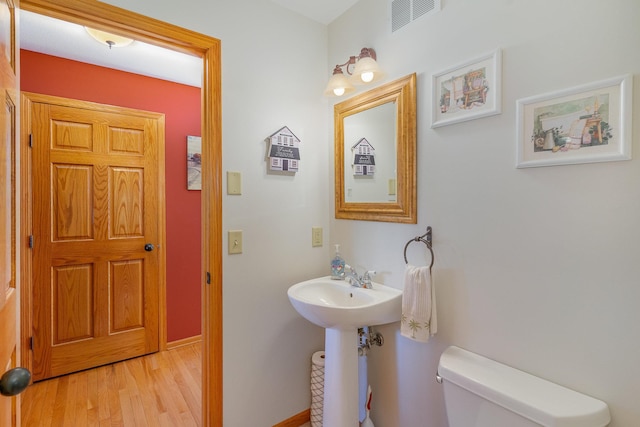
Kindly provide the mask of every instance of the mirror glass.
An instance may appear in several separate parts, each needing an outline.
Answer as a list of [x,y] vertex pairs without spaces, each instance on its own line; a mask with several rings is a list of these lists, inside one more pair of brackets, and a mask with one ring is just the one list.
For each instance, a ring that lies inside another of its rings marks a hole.
[[358,202],[396,202],[396,122],[397,108],[395,102],[388,102],[349,116],[344,118],[344,160],[345,198],[347,203]]
[[416,122],[416,75],[413,74],[355,96],[334,106],[335,135],[336,218],[411,223],[416,223],[416,181],[415,166]]

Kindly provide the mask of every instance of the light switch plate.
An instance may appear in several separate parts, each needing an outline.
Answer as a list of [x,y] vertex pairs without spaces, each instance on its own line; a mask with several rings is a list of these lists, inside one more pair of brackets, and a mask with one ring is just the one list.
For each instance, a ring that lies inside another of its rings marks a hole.
[[323,231],[322,227],[312,227],[312,247],[321,247],[323,244]]
[[396,195],[396,179],[391,178],[391,179],[388,180],[388,194],[391,195]]
[[228,254],[241,254],[243,246],[243,239],[242,230],[229,230],[228,235]]
[[241,177],[241,173],[237,172],[227,171],[227,195],[240,195],[242,188]]

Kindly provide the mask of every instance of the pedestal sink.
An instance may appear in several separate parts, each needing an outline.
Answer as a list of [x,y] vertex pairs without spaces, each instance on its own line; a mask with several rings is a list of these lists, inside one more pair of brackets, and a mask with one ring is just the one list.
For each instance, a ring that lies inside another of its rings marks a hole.
[[385,324],[399,321],[401,316],[401,301],[402,291],[373,281],[371,289],[357,288],[342,280],[333,280],[328,276],[298,283],[288,288],[288,296],[291,303],[298,313],[314,324],[325,328],[325,358],[323,427],[358,427],[358,371],[357,332],[360,327]]

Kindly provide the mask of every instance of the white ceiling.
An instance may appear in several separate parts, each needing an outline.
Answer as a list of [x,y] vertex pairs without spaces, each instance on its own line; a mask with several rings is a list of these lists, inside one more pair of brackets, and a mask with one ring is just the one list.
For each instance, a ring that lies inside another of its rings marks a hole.
[[[202,79],[202,63],[200,58],[176,52],[137,41],[125,48],[114,48],[110,49],[91,38],[82,26],[21,10],[20,21],[20,44],[23,49],[106,67],[176,82],[183,84],[200,87]],[[325,25],[330,23],[359,0],[264,0],[273,2]]]
[[106,44],[102,45],[92,38],[82,26],[21,10],[20,21],[20,47],[24,49],[87,63],[190,85],[200,87],[202,78],[202,62],[200,58],[183,54],[137,41],[125,48],[115,48],[109,49]]
[[323,24],[327,25],[341,15],[359,0],[270,0],[273,2]]

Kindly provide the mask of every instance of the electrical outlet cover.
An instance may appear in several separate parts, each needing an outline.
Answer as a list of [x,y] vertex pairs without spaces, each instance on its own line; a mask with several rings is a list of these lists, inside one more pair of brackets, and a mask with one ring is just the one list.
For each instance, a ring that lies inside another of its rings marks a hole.
[[321,247],[323,244],[323,231],[322,227],[312,227],[312,247]]

